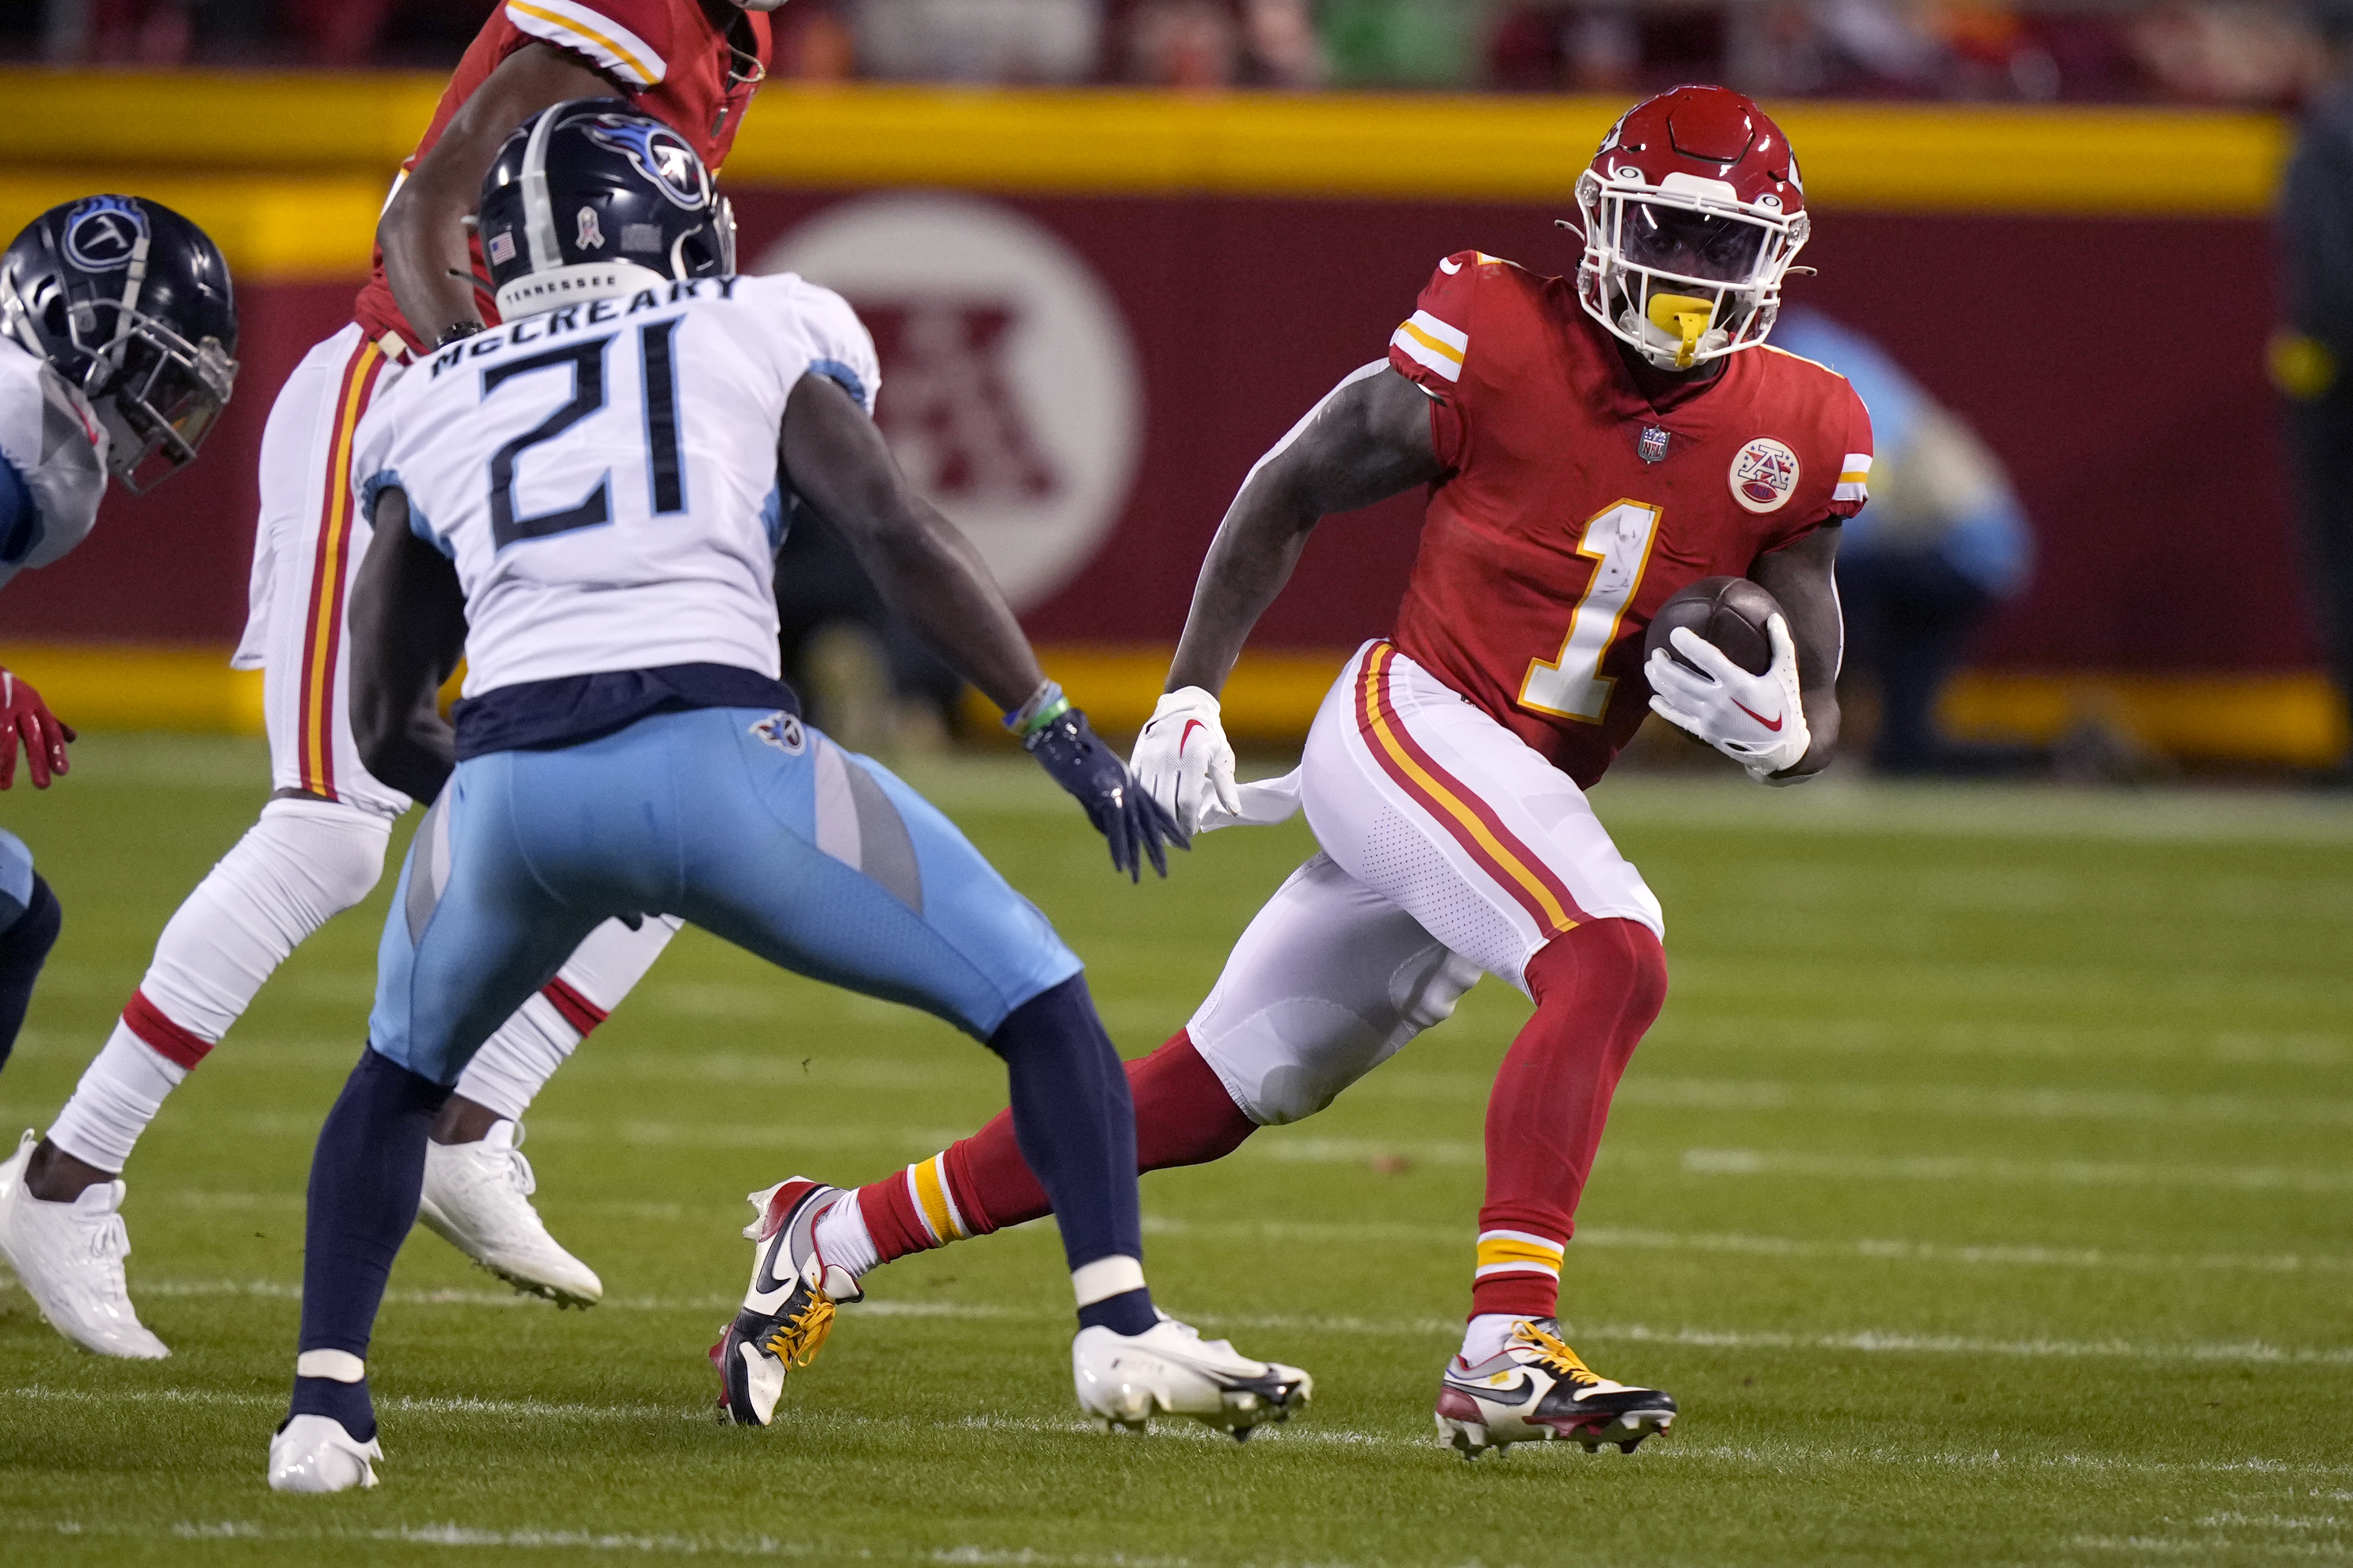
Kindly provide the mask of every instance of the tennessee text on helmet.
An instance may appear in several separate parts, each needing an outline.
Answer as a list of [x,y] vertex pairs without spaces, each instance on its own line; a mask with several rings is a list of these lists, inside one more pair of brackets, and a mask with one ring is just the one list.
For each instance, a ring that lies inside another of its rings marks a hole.
[[1762,342],[1778,312],[1780,283],[1810,233],[1797,164],[1782,131],[1750,99],[1724,88],[1686,86],[1635,105],[1614,127],[1575,187],[1586,239],[1577,278],[1579,302],[1607,329],[1661,368],[1680,370]]
[[733,273],[734,232],[732,210],[691,146],[676,131],[616,100],[579,100],[550,107],[510,136],[484,181],[477,221],[501,317],[519,318],[562,305],[625,294],[673,280]]
[[217,247],[195,224],[156,202],[132,196],[98,195],[52,208],[37,218],[0,255],[0,331],[50,364],[65,381],[88,397],[109,436],[108,467],[135,493],[192,460],[231,395],[236,371],[237,316],[227,265]]

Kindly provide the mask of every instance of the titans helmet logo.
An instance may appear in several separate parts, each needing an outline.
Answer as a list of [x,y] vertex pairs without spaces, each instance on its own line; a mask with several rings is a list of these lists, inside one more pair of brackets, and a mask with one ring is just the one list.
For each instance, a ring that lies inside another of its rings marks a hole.
[[132,199],[115,195],[98,195],[77,204],[67,216],[63,244],[65,257],[71,264],[86,271],[101,272],[122,269],[131,263],[149,231],[144,212]]
[[710,177],[690,145],[675,131],[633,116],[601,113],[583,127],[591,140],[599,145],[623,153],[672,204],[687,211],[703,211],[711,205],[712,194]]

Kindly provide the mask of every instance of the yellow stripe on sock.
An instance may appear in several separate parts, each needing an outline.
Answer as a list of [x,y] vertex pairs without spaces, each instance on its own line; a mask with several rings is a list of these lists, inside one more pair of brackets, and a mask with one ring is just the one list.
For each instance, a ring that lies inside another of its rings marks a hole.
[[944,1243],[965,1238],[965,1234],[956,1223],[954,1208],[946,1192],[944,1155],[936,1155],[908,1168],[917,1202],[935,1238]]
[[1482,1237],[1477,1245],[1477,1265],[1482,1268],[1500,1267],[1536,1268],[1557,1276],[1563,1260],[1564,1248],[1527,1237],[1491,1235]]

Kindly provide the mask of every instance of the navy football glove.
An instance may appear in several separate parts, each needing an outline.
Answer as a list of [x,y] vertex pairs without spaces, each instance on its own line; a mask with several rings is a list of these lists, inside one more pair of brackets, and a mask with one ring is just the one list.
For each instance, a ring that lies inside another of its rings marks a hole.
[[1123,761],[1095,736],[1082,711],[1071,707],[1026,738],[1025,747],[1062,787],[1080,801],[1094,826],[1106,837],[1113,867],[1139,881],[1142,858],[1148,855],[1156,871],[1165,879],[1166,868],[1164,843],[1189,848],[1167,811],[1134,783]]

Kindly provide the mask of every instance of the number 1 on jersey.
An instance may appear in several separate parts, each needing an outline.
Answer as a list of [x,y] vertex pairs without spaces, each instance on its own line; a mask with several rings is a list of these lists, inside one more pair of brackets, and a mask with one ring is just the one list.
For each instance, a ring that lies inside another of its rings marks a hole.
[[1616,680],[1599,674],[1600,663],[1638,587],[1659,530],[1662,508],[1623,500],[1587,521],[1577,552],[1598,562],[1589,585],[1574,608],[1567,634],[1554,661],[1531,660],[1518,697],[1519,705],[1535,711],[1592,722],[1600,721]]

